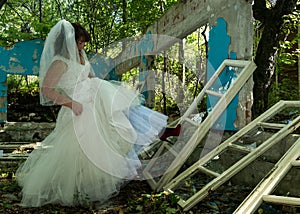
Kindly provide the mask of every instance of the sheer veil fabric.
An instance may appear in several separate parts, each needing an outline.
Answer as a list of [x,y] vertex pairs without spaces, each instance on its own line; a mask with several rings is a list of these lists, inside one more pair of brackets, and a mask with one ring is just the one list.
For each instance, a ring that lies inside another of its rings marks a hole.
[[[40,88],[42,87],[44,79],[50,66],[57,62],[61,63],[67,68],[56,85],[55,90],[61,94],[83,105],[83,112],[76,117],[70,108],[62,106],[56,121],[56,126],[52,133],[42,141],[40,146],[31,153],[26,161],[21,165],[16,174],[18,182],[22,188],[22,206],[35,207],[51,203],[71,206],[85,203],[89,201],[98,201],[103,202],[117,194],[121,186],[125,181],[136,178],[141,163],[138,157],[138,150],[149,145],[153,140],[167,124],[167,116],[141,105],[142,99],[139,94],[120,85],[97,78],[89,78],[91,67],[85,53],[80,51],[85,60],[85,65],[79,64],[79,54],[76,44],[74,30],[71,24],[65,20],[61,20],[51,29],[46,40],[40,64]],[[50,100],[41,93],[40,98],[41,105],[55,105],[54,100]]]
[[[40,64],[39,79],[40,77],[40,91],[41,91],[42,84],[45,77],[50,66],[55,60],[60,59],[64,59],[64,61],[70,63],[79,62],[79,52],[77,51],[77,47],[75,39],[75,34],[74,29],[71,23],[65,20],[61,20],[51,29],[46,39],[43,52],[41,57]],[[51,100],[46,97],[40,92],[40,102],[43,105],[54,105],[55,103]],[[71,80],[61,79],[60,84],[66,86],[72,84],[76,84],[76,80]]]

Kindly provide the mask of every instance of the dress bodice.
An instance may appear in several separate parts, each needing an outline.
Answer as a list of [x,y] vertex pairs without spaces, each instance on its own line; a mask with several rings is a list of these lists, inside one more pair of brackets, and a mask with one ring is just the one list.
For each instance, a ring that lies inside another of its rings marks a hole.
[[77,101],[81,101],[85,100],[89,97],[88,93],[90,88],[90,83],[89,85],[90,78],[88,77],[91,69],[90,64],[87,59],[85,62],[85,66],[79,63],[73,63],[64,58],[60,58],[56,60],[61,60],[67,64],[67,70],[62,76],[56,88],[57,90],[58,91],[65,94],[73,99]]

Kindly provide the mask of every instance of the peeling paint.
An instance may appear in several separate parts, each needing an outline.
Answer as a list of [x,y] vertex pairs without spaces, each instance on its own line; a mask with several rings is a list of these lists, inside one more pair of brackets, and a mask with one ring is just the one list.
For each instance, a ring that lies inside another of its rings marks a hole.
[[6,121],[7,105],[7,85],[6,81],[7,77],[7,74],[35,75],[38,75],[40,57],[43,49],[43,41],[39,39],[29,41],[23,41],[16,44],[13,47],[7,48],[0,47],[0,53],[1,57],[0,64],[0,89],[2,93],[0,99],[0,122]]
[[37,40],[28,41],[24,41],[17,43],[12,47],[8,49],[6,48],[0,47],[1,60],[0,63],[0,75],[5,75],[1,73],[5,72],[11,74],[18,73],[16,74],[23,73],[25,74],[23,75],[32,75],[32,68],[35,66],[39,67],[39,60],[42,52],[43,46],[43,41],[39,39],[35,39]]
[[[207,71],[207,79],[210,79],[221,64],[225,59],[232,58],[236,58],[236,53],[228,53],[230,42],[230,37],[227,32],[227,22],[222,18],[218,18],[215,26],[213,26],[209,33],[209,39],[208,46],[209,44],[208,59],[208,63],[209,65]],[[218,130],[237,130],[234,126],[234,122],[236,119],[236,110],[238,103],[238,96],[236,96],[231,102],[228,106],[224,112],[219,118],[213,127]],[[219,81],[214,84],[213,86],[216,90],[222,88],[226,88],[226,85],[235,79],[233,70],[229,68],[219,76]],[[209,94],[207,104],[207,108],[209,109],[213,108],[219,99],[214,96],[210,95]]]

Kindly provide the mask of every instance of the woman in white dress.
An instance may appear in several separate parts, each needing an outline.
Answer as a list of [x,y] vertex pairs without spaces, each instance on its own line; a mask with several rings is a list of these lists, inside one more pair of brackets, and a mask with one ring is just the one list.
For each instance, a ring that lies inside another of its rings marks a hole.
[[103,202],[117,194],[122,184],[127,180],[134,179],[138,174],[137,170],[141,165],[137,155],[140,148],[148,145],[160,132],[166,126],[167,116],[152,110],[141,105],[142,100],[140,96],[133,91],[129,90],[122,86],[94,77],[88,60],[84,51],[84,44],[90,39],[89,35],[81,25],[62,20],[52,28],[47,37],[41,59],[40,70],[40,100],[42,105],[51,105],[58,104],[62,106],[57,118],[55,130],[47,137],[43,141],[40,148],[34,150],[26,161],[17,171],[17,179],[22,189],[22,206],[35,207],[51,203],[69,206],[84,204],[88,201],[96,201]]

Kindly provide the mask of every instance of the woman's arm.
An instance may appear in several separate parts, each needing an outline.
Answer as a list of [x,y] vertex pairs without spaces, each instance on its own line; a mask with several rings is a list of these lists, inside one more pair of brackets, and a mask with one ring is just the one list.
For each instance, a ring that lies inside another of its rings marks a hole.
[[72,99],[59,93],[55,90],[56,86],[64,73],[65,73],[67,69],[67,65],[64,62],[60,61],[54,61],[51,65],[46,75],[42,84],[41,91],[42,94],[54,102],[60,105],[65,106],[69,108],[73,111],[75,115],[79,115],[81,114],[83,109],[81,104],[72,100]]
[[95,78],[96,77],[94,73],[91,71],[90,70],[88,77],[91,78]]
[[90,71],[88,77],[91,78],[95,78],[96,76],[94,71],[89,61],[86,61],[89,63]]

